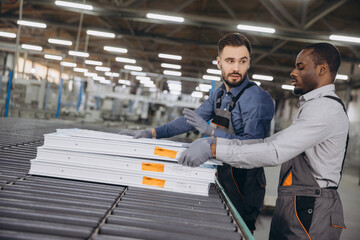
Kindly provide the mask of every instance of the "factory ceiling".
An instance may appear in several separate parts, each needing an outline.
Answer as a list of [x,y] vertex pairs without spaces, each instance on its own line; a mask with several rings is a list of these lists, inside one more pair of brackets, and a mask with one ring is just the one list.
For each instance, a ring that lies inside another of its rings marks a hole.
[[[250,78],[253,74],[271,75],[275,79],[270,82],[262,81],[262,86],[273,94],[281,91],[281,84],[289,84],[289,74],[293,67],[296,56],[301,49],[311,43],[325,41],[334,43],[341,51],[343,58],[343,65],[338,73],[349,75],[348,81],[339,81],[340,87],[359,87],[360,44],[333,40],[328,39],[331,34],[360,37],[360,0],[256,0],[252,1],[238,0],[98,0],[71,1],[78,3],[83,3],[93,6],[93,10],[83,10],[56,5],[54,0],[23,0],[22,20],[36,21],[47,24],[46,29],[21,26],[19,44],[30,44],[42,46],[42,52],[29,51],[27,57],[59,69],[59,61],[44,59],[43,54],[63,55],[66,61],[74,61],[81,67],[85,58],[69,56],[68,50],[87,52],[91,55],[87,59],[102,61],[104,66],[110,67],[112,72],[121,72],[120,78],[131,77],[124,68],[124,63],[115,61],[115,57],[126,57],[136,60],[136,66],[142,66],[142,70],[157,78],[153,80],[170,79],[183,79],[182,93],[191,93],[200,82],[209,82],[201,78],[207,74],[207,69],[216,69],[212,62],[217,56],[217,41],[225,34],[231,32],[240,32],[247,36],[253,45],[253,51],[249,73]],[[0,5],[0,31],[18,33],[20,9],[21,0],[1,0]],[[180,64],[182,76],[178,78],[165,76],[160,63]],[[147,17],[148,12],[185,18],[181,23],[158,20]],[[237,29],[238,24],[272,28],[276,29],[275,33],[264,33]],[[15,51],[16,39],[0,38],[0,51]],[[87,35],[87,29],[115,33],[115,38],[106,38]],[[48,38],[64,39],[72,41],[72,46],[62,46],[49,43]],[[104,50],[104,46],[127,48],[127,53],[115,54]],[[159,58],[158,53],[181,55],[181,60],[168,60]],[[65,73],[73,74],[72,69],[64,68]]]

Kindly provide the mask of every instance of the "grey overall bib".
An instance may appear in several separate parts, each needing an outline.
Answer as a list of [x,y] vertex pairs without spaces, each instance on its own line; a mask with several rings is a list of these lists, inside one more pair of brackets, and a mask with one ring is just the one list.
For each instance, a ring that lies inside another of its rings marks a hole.
[[[265,188],[266,182],[263,168],[247,169],[234,168],[229,165],[224,163],[223,166],[218,166],[218,180],[225,190],[226,193],[229,197],[239,213],[251,231],[255,230],[255,223],[261,208],[263,205],[263,201],[265,194]],[[212,126],[218,129],[231,134],[236,135],[232,123],[231,112],[242,93],[248,88],[256,84],[251,81],[237,96],[232,99],[228,111],[220,109],[221,103],[221,99],[222,93],[217,99],[215,111],[215,116],[211,123]]]
[[[311,240],[322,239],[326,240],[339,239],[342,229],[345,229],[342,204],[336,187],[320,188],[311,171],[311,166],[305,154],[304,152],[296,157],[282,164],[280,174],[278,190],[278,196],[275,209],[272,220],[269,239],[273,240],[292,239],[300,240],[303,239]],[[339,102],[344,106],[340,99],[330,96],[324,96],[335,100]]]

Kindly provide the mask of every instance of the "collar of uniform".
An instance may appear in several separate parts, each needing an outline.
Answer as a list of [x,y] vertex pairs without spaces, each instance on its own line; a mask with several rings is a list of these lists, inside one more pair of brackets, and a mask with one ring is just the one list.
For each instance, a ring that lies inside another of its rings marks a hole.
[[306,102],[315,98],[317,98],[325,95],[330,92],[334,92],[335,90],[335,85],[333,84],[329,84],[324,86],[313,90],[299,97],[299,100],[300,106],[304,104]]
[[233,96],[237,96],[237,95],[242,89],[246,87],[249,82],[248,75],[246,77],[239,86],[233,88],[228,92],[226,92],[225,84],[223,83],[221,86],[222,92],[223,90],[225,94],[229,93]]

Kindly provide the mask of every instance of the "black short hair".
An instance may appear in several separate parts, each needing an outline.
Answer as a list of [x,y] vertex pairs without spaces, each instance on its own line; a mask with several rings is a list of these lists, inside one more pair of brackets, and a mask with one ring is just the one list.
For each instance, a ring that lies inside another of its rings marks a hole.
[[218,57],[225,46],[236,46],[234,47],[242,46],[246,46],[249,52],[249,55],[251,55],[252,50],[251,45],[248,39],[243,35],[239,33],[231,33],[227,34],[219,40],[218,45]]
[[341,63],[341,56],[339,50],[333,45],[329,43],[321,42],[323,43],[317,43],[309,45],[303,49],[313,50],[311,53],[313,62],[315,66],[325,63],[327,63],[328,64],[332,79],[334,81],[338,70]]

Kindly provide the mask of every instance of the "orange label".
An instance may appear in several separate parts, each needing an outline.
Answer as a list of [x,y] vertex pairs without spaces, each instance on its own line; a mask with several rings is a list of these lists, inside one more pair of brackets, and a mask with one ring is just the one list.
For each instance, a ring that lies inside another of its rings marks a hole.
[[160,172],[164,172],[164,164],[155,163],[143,162],[142,164],[142,168],[141,170],[145,171]]
[[283,186],[291,186],[292,184],[292,173],[291,171],[285,180],[283,184]]
[[154,154],[155,155],[160,156],[167,157],[175,159],[177,154],[177,151],[167,149],[159,147],[155,147]]
[[142,184],[147,185],[148,185],[164,188],[165,182],[165,180],[153,178],[148,177],[144,176],[143,179]]

